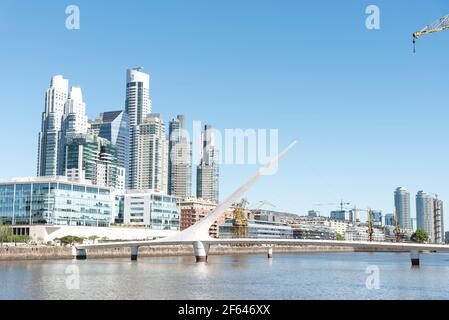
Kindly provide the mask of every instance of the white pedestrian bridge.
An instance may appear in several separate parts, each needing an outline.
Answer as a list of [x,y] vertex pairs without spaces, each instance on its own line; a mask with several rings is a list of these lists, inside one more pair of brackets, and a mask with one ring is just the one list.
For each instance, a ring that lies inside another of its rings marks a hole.
[[150,246],[159,246],[192,245],[197,262],[206,262],[207,260],[209,249],[211,245],[267,245],[268,258],[271,258],[273,253],[273,246],[279,245],[288,246],[315,246],[338,247],[347,247],[359,251],[374,251],[411,252],[411,264],[419,267],[419,253],[428,251],[433,252],[449,252],[449,245],[406,243],[380,242],[370,242],[323,240],[289,239],[217,239],[209,236],[209,230],[212,224],[234,203],[261,177],[270,172],[278,163],[278,161],[298,142],[294,141],[267,165],[263,167],[251,178],[223,202],[213,211],[200,221],[189,228],[179,233],[165,238],[147,241],[128,241],[103,243],[88,245],[78,245],[73,248],[73,255],[78,259],[86,259],[89,249],[114,248],[131,247],[131,260],[137,260],[139,247]]

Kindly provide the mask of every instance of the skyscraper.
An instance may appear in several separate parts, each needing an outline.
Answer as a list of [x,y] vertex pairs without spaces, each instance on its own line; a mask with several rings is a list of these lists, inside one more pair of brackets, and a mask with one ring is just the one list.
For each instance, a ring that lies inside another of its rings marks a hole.
[[433,242],[435,237],[434,228],[434,212],[433,199],[431,195],[423,191],[419,191],[416,196],[416,205],[417,227],[419,229],[423,229],[428,234],[430,242]]
[[89,125],[87,116],[86,115],[86,105],[83,100],[82,91],[80,87],[72,87],[64,107],[64,113],[62,120],[61,130],[59,136],[58,161],[58,175],[65,175],[64,166],[65,141],[69,136],[77,134],[83,134],[87,133]]
[[126,93],[125,110],[129,117],[130,126],[129,135],[129,157],[128,180],[128,186],[132,189],[137,189],[137,179],[138,181],[137,170],[138,160],[137,155],[138,151],[137,146],[139,139],[139,125],[143,123],[147,115],[151,113],[150,86],[150,78],[148,74],[142,72],[140,68],[136,68],[127,70],[127,78]]
[[129,142],[129,118],[126,112],[121,111],[102,112],[90,125],[90,130],[95,134],[110,141],[113,146],[117,149],[117,160],[120,167],[126,168],[126,181],[128,181],[128,170]]
[[406,189],[402,187],[398,187],[395,191],[394,196],[395,202],[395,206],[397,213],[397,217],[399,226],[403,229],[407,229],[412,230],[412,225],[410,213],[410,194]]
[[202,148],[200,164],[197,167],[197,198],[201,198],[206,200],[210,200],[218,203],[219,199],[219,163],[218,150],[215,144],[215,139],[211,125],[205,125],[202,135]]
[[139,133],[136,137],[136,156],[137,162],[135,175],[136,181],[134,188],[138,190],[155,189],[167,193],[168,177],[168,145],[165,133],[165,127],[161,115],[157,114],[149,114],[137,128]]
[[58,173],[58,163],[60,139],[60,131],[65,104],[68,96],[68,91],[69,85],[68,80],[64,79],[62,75],[52,76],[50,87],[46,90],[45,101],[45,110],[42,115],[41,131],[39,132],[38,147],[37,176],[56,176]]
[[192,153],[191,143],[188,138],[185,125],[185,120],[183,115],[178,115],[176,119],[172,119],[169,124],[169,140],[168,163],[168,194],[183,198],[191,197],[191,191],[192,175],[191,171]]
[[65,144],[65,160],[63,165],[66,176],[73,181],[77,181],[90,180],[93,184],[110,187],[121,190],[125,190],[125,169],[118,165],[117,149],[106,139],[99,137],[93,133],[85,134],[72,134],[66,137]]
[[434,219],[434,242],[437,243],[444,243],[445,241],[444,223],[443,206],[443,201],[437,198],[433,198]]

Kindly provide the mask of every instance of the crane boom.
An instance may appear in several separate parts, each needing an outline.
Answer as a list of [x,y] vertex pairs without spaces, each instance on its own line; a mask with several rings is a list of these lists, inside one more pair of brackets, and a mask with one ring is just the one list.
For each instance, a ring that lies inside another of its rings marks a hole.
[[415,45],[416,40],[420,37],[420,36],[437,32],[449,29],[449,15],[447,15],[428,25],[421,30],[413,33],[413,44]]

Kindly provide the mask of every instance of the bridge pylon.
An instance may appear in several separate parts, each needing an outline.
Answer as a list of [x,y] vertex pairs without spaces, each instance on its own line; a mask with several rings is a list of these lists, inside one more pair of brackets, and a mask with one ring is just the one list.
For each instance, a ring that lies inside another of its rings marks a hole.
[[199,262],[207,262],[208,254],[210,246],[210,244],[204,243],[200,241],[195,241],[193,245],[194,249],[194,252],[197,264]]

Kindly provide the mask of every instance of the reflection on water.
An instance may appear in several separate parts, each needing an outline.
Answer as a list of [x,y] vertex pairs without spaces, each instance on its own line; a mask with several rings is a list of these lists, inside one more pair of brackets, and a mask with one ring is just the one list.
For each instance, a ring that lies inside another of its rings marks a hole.
[[[319,253],[275,254],[273,259],[267,259],[266,255],[209,256],[209,263],[195,263],[194,257],[168,257],[140,258],[138,262],[131,262],[127,259],[114,259],[75,261],[68,260],[48,261],[0,262],[0,299],[257,299],[449,299],[449,254],[429,254],[421,255],[421,268],[411,268],[409,254],[387,253]],[[373,265],[379,268],[380,290],[370,290],[366,288],[367,273],[366,268]],[[74,277],[79,277],[79,289],[71,289],[70,283],[74,283]]]

